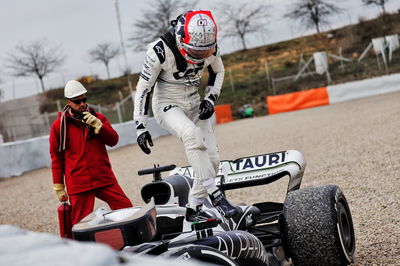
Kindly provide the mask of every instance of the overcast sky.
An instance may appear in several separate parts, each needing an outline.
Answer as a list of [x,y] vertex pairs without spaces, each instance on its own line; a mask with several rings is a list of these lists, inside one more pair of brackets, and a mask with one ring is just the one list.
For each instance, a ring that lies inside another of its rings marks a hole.
[[[96,74],[101,78],[106,78],[106,70],[102,64],[89,62],[88,51],[101,42],[111,42],[120,45],[115,6],[115,0],[0,0],[0,87],[5,93],[1,101],[28,96],[40,92],[39,81],[35,77],[23,78],[13,78],[8,75],[8,71],[4,66],[4,61],[8,54],[13,52],[16,45],[29,43],[36,40],[46,40],[50,46],[59,46],[66,56],[65,62],[59,71],[52,73],[44,79],[46,89],[63,87],[66,81],[88,75]],[[254,47],[292,38],[311,33],[313,31],[307,31],[298,24],[282,17],[288,5],[295,0],[267,0],[266,3],[270,5],[268,33],[262,35],[252,36],[249,41],[248,47]],[[376,8],[366,8],[361,5],[361,0],[342,0],[337,2],[340,7],[345,8],[346,12],[339,16],[332,17],[331,29],[351,23],[356,23],[359,17],[370,18],[375,17],[380,11]],[[156,1],[119,0],[122,28],[125,44],[129,45],[128,38],[133,30],[133,21],[137,18],[142,16],[144,10],[149,9]],[[139,72],[142,66],[144,53],[134,53],[131,48],[127,47],[129,65],[134,72]],[[125,63],[122,56],[110,62],[110,71],[112,77],[120,76]],[[225,40],[220,40],[221,53],[229,53],[241,48],[239,41]],[[197,8],[213,10],[218,1],[208,0],[199,0]],[[400,9],[400,0],[390,0],[386,7],[390,13]],[[230,1],[233,6],[242,3],[254,3],[254,1],[236,0]],[[216,20],[218,24],[218,16]]]

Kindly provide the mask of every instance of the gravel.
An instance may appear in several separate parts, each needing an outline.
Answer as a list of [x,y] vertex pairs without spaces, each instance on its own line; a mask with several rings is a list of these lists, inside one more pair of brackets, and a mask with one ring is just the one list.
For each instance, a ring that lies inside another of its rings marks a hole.
[[[352,212],[356,238],[355,265],[399,265],[400,253],[400,120],[400,92],[396,92],[327,106],[237,121],[216,126],[215,130],[222,159],[235,159],[240,157],[292,149],[301,151],[306,158],[307,164],[302,187],[308,187],[331,184],[338,185],[345,194]],[[0,223],[15,225],[28,230],[43,232],[58,233],[57,209],[58,203],[52,187],[51,171],[48,167],[26,173],[21,176],[0,181]],[[140,188],[151,180],[151,176],[137,176],[137,170],[151,167],[156,163],[163,165],[174,163],[181,166],[188,165],[182,145],[172,135],[155,139],[151,155],[146,155],[134,144],[110,152],[110,158],[116,175],[122,187],[135,205],[143,205],[140,195]],[[288,179],[284,178],[272,184],[227,192],[227,196],[235,203],[244,202],[248,204],[264,201],[278,201],[283,202]],[[96,201],[96,207],[104,205],[104,202]]]

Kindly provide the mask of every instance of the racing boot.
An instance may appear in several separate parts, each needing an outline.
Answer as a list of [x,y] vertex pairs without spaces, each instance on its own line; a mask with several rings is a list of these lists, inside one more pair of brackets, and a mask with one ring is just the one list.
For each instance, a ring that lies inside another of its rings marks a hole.
[[196,210],[193,209],[188,206],[186,208],[186,213],[185,218],[187,222],[194,222],[203,221],[208,219],[212,219],[216,218],[212,216],[206,212],[202,210],[202,205],[197,205],[196,208]]
[[213,205],[224,217],[229,218],[233,217],[234,216],[238,213],[238,211],[235,206],[231,205],[220,190],[219,189],[208,195],[209,196]]

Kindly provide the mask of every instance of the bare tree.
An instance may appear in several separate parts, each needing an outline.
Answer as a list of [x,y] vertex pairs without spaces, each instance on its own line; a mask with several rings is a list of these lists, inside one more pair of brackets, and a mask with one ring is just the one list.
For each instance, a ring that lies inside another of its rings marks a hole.
[[382,9],[382,14],[385,14],[386,13],[385,4],[390,1],[388,0],[362,0],[362,3],[366,6],[371,6],[369,5],[377,6]]
[[26,76],[36,76],[40,80],[42,91],[43,93],[45,90],[43,78],[50,73],[55,71],[64,61],[65,57],[63,53],[59,47],[49,47],[46,40],[37,40],[39,41],[34,41],[28,44],[21,44],[16,46],[14,52],[8,54],[8,58],[6,60],[6,67],[12,71],[12,75],[17,77]]
[[91,62],[100,62],[104,64],[106,68],[107,74],[108,79],[110,79],[109,64],[110,61],[119,54],[119,48],[116,48],[118,47],[112,45],[111,43],[105,42],[106,43],[101,43],[97,44],[97,46],[89,51],[90,58]]
[[235,7],[229,2],[221,2],[217,9],[220,16],[220,26],[222,34],[225,37],[239,38],[242,44],[243,49],[246,50],[247,49],[246,42],[246,36],[253,33],[257,32],[261,32],[266,30],[267,21],[266,17],[268,16],[267,9],[268,11],[268,6],[264,4],[253,4],[249,5],[248,3],[240,5]]
[[338,14],[342,12],[342,9],[338,7],[330,0],[298,0],[295,4],[291,6],[290,10],[285,16],[290,18],[294,20],[298,20],[304,23],[306,28],[310,28],[315,27],[318,34],[320,33],[320,29],[322,25],[328,24],[328,17],[334,14]]
[[151,42],[154,41],[168,30],[170,26],[170,21],[174,19],[181,13],[186,10],[193,8],[197,3],[199,1],[193,1],[190,3],[186,3],[182,0],[155,0],[156,3],[152,2],[149,5],[149,9],[142,12],[143,16],[135,20],[133,24],[134,30],[129,39],[135,51],[142,51],[146,49],[146,45]]

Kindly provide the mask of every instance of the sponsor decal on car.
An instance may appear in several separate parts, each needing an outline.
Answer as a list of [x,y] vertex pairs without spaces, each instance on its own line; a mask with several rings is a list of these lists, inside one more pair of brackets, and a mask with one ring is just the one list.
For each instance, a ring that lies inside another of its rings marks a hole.
[[[218,250],[220,251],[234,260],[242,258],[246,258],[250,257],[259,259],[261,261],[268,261],[264,248],[261,242],[256,238],[240,232],[234,232],[231,236],[223,235],[217,235],[216,237],[218,241]],[[239,241],[234,241],[234,239],[239,239]]]
[[[229,187],[232,189],[242,186],[250,186],[253,184],[268,183],[274,181],[274,176],[279,179],[287,174],[291,177],[288,186],[288,191],[295,189],[299,186],[306,164],[305,160],[301,153],[295,150],[288,150],[273,153],[244,157],[234,160],[225,160],[220,162],[219,170],[215,180],[217,185],[225,184],[226,185],[234,185]],[[194,178],[196,174],[191,166],[185,166],[173,170],[169,173],[172,175],[176,174]]]
[[[267,177],[281,173],[284,169],[276,167],[286,163],[287,153],[286,151],[282,152],[274,153],[241,158],[233,161],[221,161],[219,169],[217,176],[217,184],[219,184],[221,177],[224,177],[224,183],[233,183],[257,179],[267,178]],[[195,173],[192,167],[188,166],[186,167],[182,167],[174,170],[175,173],[190,177],[192,178],[195,177]]]
[[282,163],[285,161],[285,152],[282,152],[278,153],[267,154],[251,157],[238,159],[233,162],[234,166],[234,172],[238,172],[255,169],[272,166],[277,164]]

